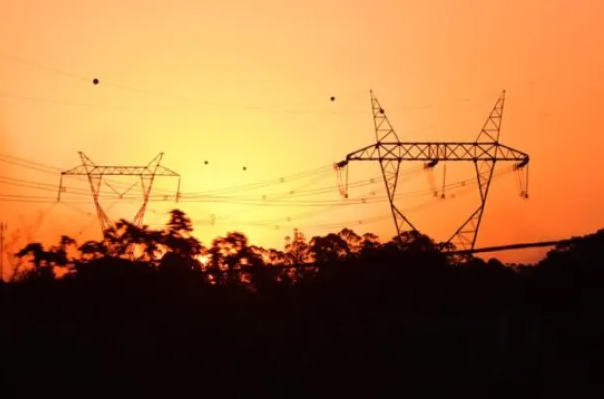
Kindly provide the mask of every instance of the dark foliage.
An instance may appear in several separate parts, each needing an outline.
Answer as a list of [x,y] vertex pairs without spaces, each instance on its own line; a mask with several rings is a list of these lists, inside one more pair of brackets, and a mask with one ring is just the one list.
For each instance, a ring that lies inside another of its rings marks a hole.
[[497,261],[472,258],[462,263],[444,255],[429,237],[409,233],[382,244],[371,233],[360,236],[348,229],[309,240],[297,229],[285,241],[284,251],[251,246],[244,234],[232,232],[205,247],[192,236],[191,222],[183,212],[174,210],[165,229],[154,230],[120,221],[102,242],[78,243],[66,236],[50,249],[33,242],[17,254],[23,261],[12,282],[1,285],[0,360],[8,398],[71,393],[80,397],[144,395],[177,396],[188,394],[224,397],[236,393],[247,396],[261,394],[326,396],[349,395],[477,396],[506,397],[511,395],[584,397],[595,392],[602,351],[604,296],[602,267],[604,231],[577,239],[574,243],[554,248],[538,265],[510,267]]

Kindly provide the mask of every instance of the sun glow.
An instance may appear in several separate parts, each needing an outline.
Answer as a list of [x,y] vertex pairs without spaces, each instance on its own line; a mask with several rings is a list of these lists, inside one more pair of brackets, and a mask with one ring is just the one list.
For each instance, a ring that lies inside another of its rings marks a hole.
[[207,266],[210,260],[210,256],[205,254],[203,255],[198,255],[196,258],[204,267]]

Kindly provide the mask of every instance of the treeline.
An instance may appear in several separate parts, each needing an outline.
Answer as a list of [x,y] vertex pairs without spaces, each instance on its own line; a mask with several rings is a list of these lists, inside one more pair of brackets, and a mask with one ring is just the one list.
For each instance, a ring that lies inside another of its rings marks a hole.
[[16,254],[22,261],[11,283],[1,285],[0,344],[3,373],[20,397],[82,386],[81,397],[105,388],[113,395],[125,396],[127,388],[139,395],[162,392],[176,397],[181,390],[221,397],[237,391],[241,395],[265,394],[326,396],[360,394],[362,387],[376,397],[383,392],[418,396],[450,394],[503,396],[521,393],[554,396],[563,394],[581,397],[595,388],[595,373],[602,360],[604,293],[603,256],[604,230],[555,248],[536,265],[505,265],[495,259],[457,258],[442,253],[442,245],[421,234],[409,233],[382,244],[373,234],[357,235],[350,229],[307,240],[299,230],[285,240],[284,250],[253,247],[243,234],[234,232],[218,238],[206,247],[192,236],[192,224],[184,213],[174,209],[164,229],[139,228],[121,220],[103,241],[79,244],[67,236],[51,248],[32,242]]
[[192,235],[193,229],[190,219],[180,210],[172,210],[166,228],[152,229],[146,226],[138,227],[125,220],[121,220],[105,234],[104,240],[79,243],[67,236],[62,236],[59,244],[47,247],[38,242],[29,244],[16,254],[19,260],[12,281],[23,281],[35,279],[50,279],[80,276],[90,269],[96,274],[110,259],[124,261],[133,265],[144,266],[159,272],[200,272],[208,275],[208,282],[214,283],[236,282],[252,288],[256,285],[251,279],[251,274],[270,274],[271,270],[278,275],[272,276],[279,282],[299,280],[300,275],[316,274],[320,266],[356,260],[365,261],[379,255],[391,256],[400,252],[437,252],[444,248],[444,244],[436,244],[428,237],[415,232],[407,233],[382,244],[376,235],[368,233],[361,236],[346,228],[337,233],[313,237],[309,241],[299,229],[294,229],[292,236],[285,237],[284,250],[264,248],[250,244],[246,236],[239,232],[232,232],[223,237],[216,237],[208,248]]

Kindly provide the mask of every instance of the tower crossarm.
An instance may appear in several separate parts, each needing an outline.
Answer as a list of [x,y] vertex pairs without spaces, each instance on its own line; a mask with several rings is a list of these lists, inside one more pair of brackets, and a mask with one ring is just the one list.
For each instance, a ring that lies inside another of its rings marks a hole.
[[97,166],[81,165],[74,168],[61,172],[62,175],[79,175],[102,176],[149,176],[147,177],[156,176],[170,176],[179,177],[180,175],[172,170],[160,165],[156,167],[140,166]]
[[521,167],[529,163],[529,156],[525,153],[505,145],[494,142],[382,142],[362,148],[347,155],[345,160],[337,164],[342,167],[350,161],[423,161],[427,162],[450,161],[516,161]]

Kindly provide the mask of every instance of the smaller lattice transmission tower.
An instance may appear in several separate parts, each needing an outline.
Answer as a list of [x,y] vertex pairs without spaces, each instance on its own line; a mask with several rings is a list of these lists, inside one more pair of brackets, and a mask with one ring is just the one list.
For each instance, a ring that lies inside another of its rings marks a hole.
[[[61,172],[58,197],[56,201],[60,201],[61,194],[67,190],[63,185],[63,180],[65,176],[86,176],[89,182],[98,219],[104,236],[105,234],[113,225],[102,206],[99,199],[104,176],[132,176],[139,177],[142,189],[142,204],[132,220],[133,224],[139,227],[143,226],[143,220],[155,178],[159,176],[168,177],[174,177],[178,179],[178,183],[174,201],[178,202],[180,195],[181,176],[172,170],[160,165],[164,153],[159,154],[145,166],[129,166],[97,165],[90,160],[83,152],[79,152],[82,164],[71,169]],[[124,192],[120,193],[113,189],[120,199],[130,188]]]

